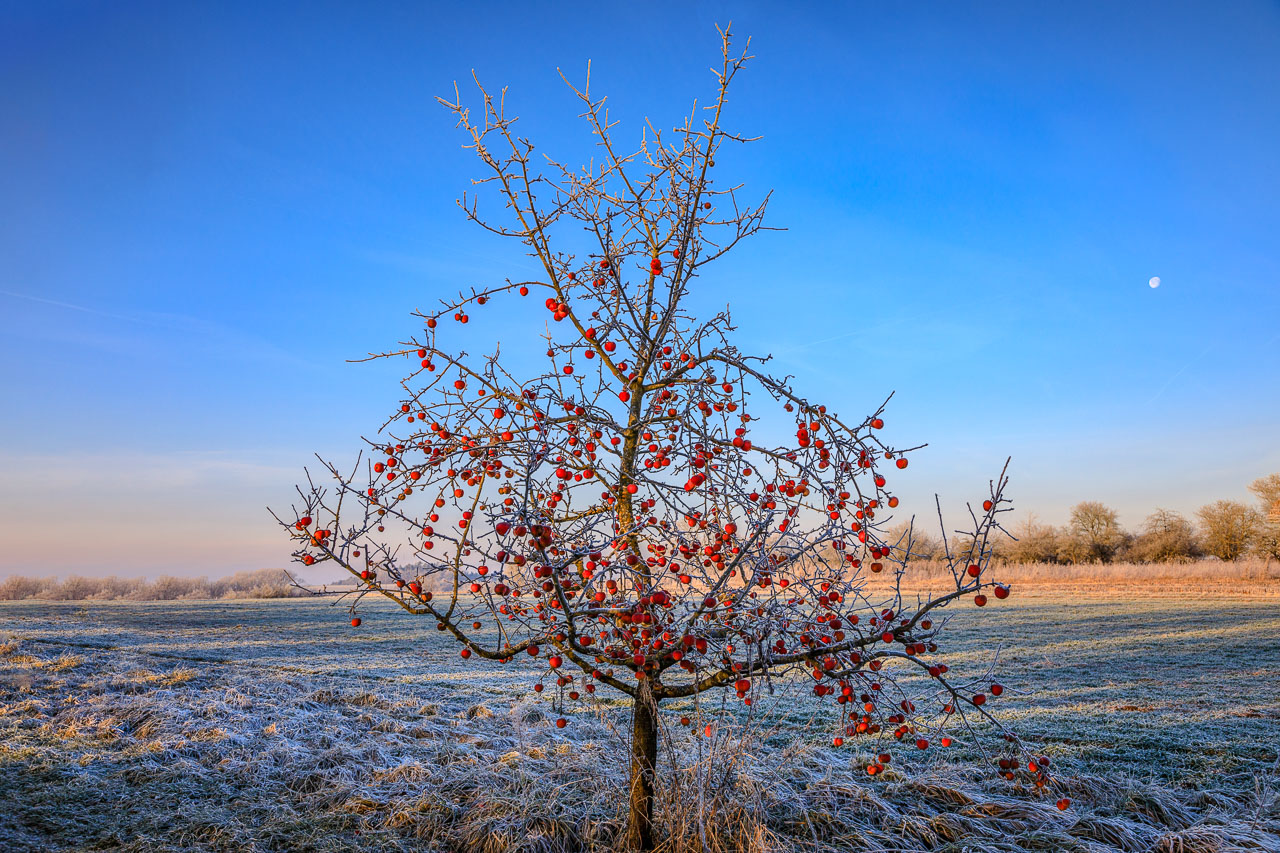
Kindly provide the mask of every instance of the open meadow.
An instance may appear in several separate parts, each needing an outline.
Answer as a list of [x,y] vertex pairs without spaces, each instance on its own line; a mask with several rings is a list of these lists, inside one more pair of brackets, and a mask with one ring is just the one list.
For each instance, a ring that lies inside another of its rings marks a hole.
[[[562,713],[527,688],[539,676],[533,660],[463,670],[457,651],[429,622],[379,604],[362,607],[364,624],[353,630],[342,610],[315,599],[270,601],[0,602],[0,849],[7,851],[152,850],[418,850],[545,851],[613,848],[625,817],[626,715],[621,704],[569,707],[564,730],[551,722]],[[949,665],[979,671],[999,651],[999,676],[1009,689],[994,711],[1053,762],[1056,791],[1037,794],[994,777],[966,744],[895,758],[890,770],[872,780],[863,772],[871,744],[831,747],[832,710],[812,707],[784,685],[751,727],[727,726],[709,739],[677,725],[694,705],[664,704],[670,748],[663,753],[659,822],[674,849],[847,850],[1280,851],[1280,597],[1274,584],[1197,589],[1141,584],[1133,588],[1023,588],[976,620],[972,606],[956,611]],[[690,773],[726,785],[735,795],[712,802],[693,796]],[[1065,812],[1052,805],[1064,793],[1073,803]]]

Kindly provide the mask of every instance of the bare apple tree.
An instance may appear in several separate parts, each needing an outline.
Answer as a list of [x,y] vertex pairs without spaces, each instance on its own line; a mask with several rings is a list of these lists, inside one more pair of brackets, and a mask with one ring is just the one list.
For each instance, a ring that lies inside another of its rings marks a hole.
[[[480,111],[444,99],[485,170],[478,185],[502,202],[500,220],[483,214],[474,196],[459,202],[471,221],[523,245],[540,270],[534,278],[464,292],[427,314],[421,336],[377,357],[412,360],[402,399],[350,476],[326,462],[327,487],[309,481],[293,514],[277,517],[297,542],[296,559],[306,565],[333,562],[360,578],[352,606],[375,593],[433,621],[459,643],[461,656],[502,663],[524,654],[544,659],[558,696],[593,701],[598,687],[633,699],[627,845],[652,849],[654,785],[662,702],[718,689],[749,703],[764,678],[802,677],[840,712],[834,744],[862,737],[905,741],[912,749],[945,744],[1001,688],[952,679],[936,656],[940,609],[962,598],[1006,597],[1009,589],[988,580],[989,543],[1005,505],[1003,472],[973,522],[970,553],[948,555],[956,583],[944,595],[909,602],[895,582],[888,593],[872,594],[867,574],[902,572],[879,528],[898,504],[885,476],[908,465],[907,452],[882,438],[882,407],[862,417],[844,417],[768,371],[768,360],[737,349],[727,312],[702,320],[689,313],[687,297],[713,262],[762,228],[767,200],[745,204],[738,186],[719,185],[711,176],[722,145],[750,141],[721,125],[729,87],[749,56],[733,51],[725,29],[715,97],[669,133],[648,126],[638,151],[618,149],[603,98],[573,87],[602,156],[585,170],[538,158],[499,98],[480,87]],[[545,364],[517,364],[494,354],[472,359],[454,341],[474,312],[497,298],[525,298],[545,325]],[[778,406],[795,425],[784,441],[754,439],[752,405]],[[910,667],[928,673],[927,688],[908,690],[895,675]]]

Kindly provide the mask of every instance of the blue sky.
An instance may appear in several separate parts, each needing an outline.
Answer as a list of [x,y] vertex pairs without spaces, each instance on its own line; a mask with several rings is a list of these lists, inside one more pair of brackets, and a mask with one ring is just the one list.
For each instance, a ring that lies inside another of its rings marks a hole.
[[[934,491],[953,504],[978,496],[1008,454],[1018,509],[1058,523],[1080,499],[1107,501],[1133,526],[1157,505],[1187,511],[1218,497],[1245,499],[1247,482],[1280,468],[1280,161],[1280,7],[1271,3],[574,4],[215,4],[8,3],[0,35],[0,433],[0,573],[214,574],[286,563],[287,551],[263,507],[284,504],[313,450],[346,459],[399,396],[388,368],[344,362],[412,334],[410,312],[468,285],[495,281],[528,266],[517,250],[467,224],[453,203],[477,171],[447,113],[432,100],[475,71],[490,86],[509,85],[508,102],[540,149],[573,163],[592,153],[558,69],[580,81],[591,58],[593,88],[610,96],[623,139],[636,140],[644,117],[669,127],[710,90],[718,21],[751,38],[756,57],[730,100],[729,125],[763,140],[724,155],[718,168],[756,191],[775,190],[769,223],[789,230],[757,236],[700,283],[699,305],[731,305],[744,348],[768,352],[812,394],[853,412],[897,391],[886,420],[898,443],[930,442],[901,481],[901,495],[927,513]],[[519,316],[498,310],[477,325],[479,339],[511,341],[530,332]]]

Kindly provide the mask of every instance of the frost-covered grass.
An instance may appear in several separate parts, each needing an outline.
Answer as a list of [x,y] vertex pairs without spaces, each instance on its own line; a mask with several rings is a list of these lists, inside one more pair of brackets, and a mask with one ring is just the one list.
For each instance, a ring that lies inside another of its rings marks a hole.
[[[623,815],[626,711],[619,703],[567,710],[568,728],[552,725],[561,712],[527,690],[537,674],[535,661],[468,666],[428,621],[380,606],[364,607],[362,628],[352,630],[344,613],[313,600],[0,604],[0,850],[350,850],[614,850]],[[1062,788],[1043,797],[993,778],[969,747],[913,754],[895,749],[894,770],[870,781],[862,770],[870,745],[830,748],[832,715],[785,691],[745,750],[732,727],[709,742],[675,723],[691,706],[670,705],[660,820],[673,850],[1280,851],[1280,599],[1273,596],[1148,590],[1019,593],[999,607],[959,612],[945,658],[955,670],[979,667],[1000,649],[1000,679],[1010,688],[995,709],[1051,758]],[[1064,791],[1074,802],[1065,813],[1051,805]],[[697,795],[722,784],[722,796]]]

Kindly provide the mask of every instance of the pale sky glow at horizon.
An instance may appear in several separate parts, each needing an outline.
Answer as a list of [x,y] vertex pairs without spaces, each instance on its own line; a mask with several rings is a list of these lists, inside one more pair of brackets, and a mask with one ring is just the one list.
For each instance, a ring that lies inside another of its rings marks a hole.
[[[592,155],[592,141],[556,68],[578,83],[592,60],[592,90],[610,96],[620,141],[638,146],[644,117],[670,128],[712,93],[718,22],[751,39],[755,57],[731,93],[726,126],[762,140],[725,151],[716,177],[754,199],[773,189],[769,226],[700,278],[693,303],[704,313],[730,305],[742,350],[770,354],[803,392],[845,413],[868,411],[893,392],[884,430],[898,446],[927,442],[897,483],[904,505],[931,519],[935,491],[958,523],[963,500],[981,499],[1008,455],[1016,514],[1062,524],[1073,504],[1089,498],[1115,506],[1130,529],[1158,506],[1186,513],[1220,497],[1251,502],[1247,483],[1280,468],[1280,6],[1268,3],[1024,4],[718,3],[556,4],[536,18],[525,4],[399,6],[54,2],[6,8],[0,31],[0,519],[0,575],[216,575],[288,563],[290,546],[264,508],[285,508],[314,451],[346,464],[399,400],[399,365],[347,363],[415,333],[411,310],[530,269],[518,246],[468,224],[454,203],[480,168],[435,96],[466,88],[472,69],[492,88],[508,87],[507,104],[539,151],[576,165]],[[534,347],[546,315],[528,302],[495,300],[456,341],[471,353]]]

